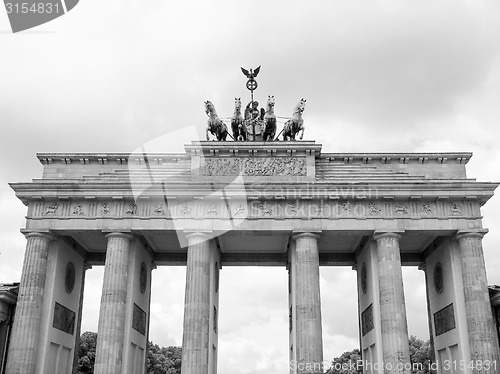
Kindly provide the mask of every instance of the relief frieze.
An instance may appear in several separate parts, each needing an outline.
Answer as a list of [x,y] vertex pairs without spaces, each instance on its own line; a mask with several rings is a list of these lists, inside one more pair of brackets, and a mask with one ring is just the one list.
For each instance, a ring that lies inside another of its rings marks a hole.
[[84,215],[83,209],[82,205],[78,205],[74,207],[73,208],[73,213],[71,214],[76,215]]
[[408,214],[408,209],[407,205],[403,204],[397,204],[395,208],[395,212],[398,213],[404,214]]
[[165,212],[164,208],[163,210],[163,206],[160,202],[160,204],[155,205],[154,210],[154,214],[161,215],[163,215]]
[[136,215],[137,213],[137,205],[133,203],[129,203],[131,204],[128,204],[128,209],[127,207],[126,213],[132,215]]
[[45,215],[55,215],[59,207],[59,204],[57,203],[52,203],[46,208]]
[[147,219],[151,218],[180,219],[226,219],[235,218],[242,219],[247,218],[256,219],[261,218],[290,219],[294,218],[303,219],[384,219],[397,218],[418,219],[427,218],[431,219],[466,218],[476,218],[478,208],[471,202],[409,202],[350,199],[285,199],[281,198],[276,198],[240,200],[217,200],[199,199],[179,201],[173,199],[165,202],[142,200],[137,203],[125,201],[82,201],[84,200],[38,203],[34,204],[31,214],[31,218],[42,219],[46,218],[69,219],[73,218],[96,219],[102,218],[115,219],[134,218]]
[[450,213],[452,215],[461,215],[463,214],[458,203],[455,202],[451,204]]
[[200,176],[235,176],[239,175],[250,176],[307,176],[306,159],[297,157],[253,157],[251,158],[205,158],[201,160],[200,169]]
[[100,213],[103,215],[107,215],[110,214],[110,210],[111,211],[108,205],[108,203],[103,203],[101,209]]

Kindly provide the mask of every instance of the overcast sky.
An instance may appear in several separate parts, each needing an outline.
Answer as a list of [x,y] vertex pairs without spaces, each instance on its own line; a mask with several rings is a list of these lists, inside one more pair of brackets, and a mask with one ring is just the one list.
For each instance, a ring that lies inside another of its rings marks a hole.
[[[194,127],[202,135],[206,120],[202,101],[211,100],[222,118],[232,115],[234,97],[250,100],[240,67],[253,68],[262,65],[256,99],[263,103],[268,94],[275,95],[277,116],[290,116],[297,101],[303,97],[308,100],[304,116],[307,138],[323,144],[323,152],[412,152],[467,151],[475,154],[467,166],[469,177],[482,181],[500,181],[499,125],[500,121],[500,1],[388,1],[233,1],[84,0],[65,16],[23,33],[11,34],[6,13],[0,10],[0,241],[0,282],[19,281],[26,239],[18,232],[24,225],[25,208],[7,184],[41,177],[41,166],[35,156],[35,152],[130,152],[161,137],[171,139],[165,152],[181,151],[193,138],[171,135],[176,130]],[[287,372],[288,354],[287,272],[282,268],[225,268],[221,271],[219,374]],[[323,317],[324,355],[326,360],[358,346],[355,272],[346,268],[321,268]],[[151,339],[161,345],[181,345],[185,268],[160,267],[153,272]],[[427,340],[427,322],[423,273],[413,268],[404,269],[409,332]],[[484,226],[491,229],[483,241],[490,284],[500,284],[500,197],[494,196],[483,208]],[[82,330],[96,331],[103,268],[88,270]]]

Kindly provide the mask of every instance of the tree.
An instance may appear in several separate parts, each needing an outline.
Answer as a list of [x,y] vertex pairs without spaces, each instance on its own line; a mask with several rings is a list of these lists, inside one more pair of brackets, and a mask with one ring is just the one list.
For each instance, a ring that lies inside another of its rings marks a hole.
[[409,341],[410,355],[410,361],[416,368],[415,364],[416,364],[423,369],[420,371],[414,371],[414,373],[422,374],[426,374],[431,373],[430,368],[430,364],[432,360],[432,350],[430,340],[426,341],[421,340],[414,336],[411,336]]
[[[151,342],[148,342],[148,349],[146,361],[146,369],[147,374],[180,374],[182,351],[181,347],[170,346],[165,348]],[[80,344],[78,350],[78,355],[77,374],[93,374],[94,370],[97,337],[97,333],[93,332],[84,332],[80,338]]]
[[83,333],[80,337],[80,344],[78,349],[78,353],[77,374],[92,374],[94,370],[95,357],[96,349],[97,333],[88,331]]
[[182,351],[181,347],[170,346],[165,348],[152,343],[153,342],[148,342],[147,369],[148,374],[181,374],[181,363]]
[[331,364],[326,373],[327,374],[362,374],[362,366],[358,367],[358,361],[361,360],[360,349],[353,349],[355,350],[345,352],[339,357],[334,358]]
[[[412,374],[429,374],[433,372],[430,369],[430,364],[432,361],[432,350],[430,341],[424,341],[412,335],[409,340],[410,361],[416,369],[421,366],[422,370],[414,370]],[[362,367],[356,365],[358,360],[362,360],[359,349],[353,349],[355,350],[345,352],[339,357],[334,358],[326,373],[327,374],[357,374],[362,373]]]

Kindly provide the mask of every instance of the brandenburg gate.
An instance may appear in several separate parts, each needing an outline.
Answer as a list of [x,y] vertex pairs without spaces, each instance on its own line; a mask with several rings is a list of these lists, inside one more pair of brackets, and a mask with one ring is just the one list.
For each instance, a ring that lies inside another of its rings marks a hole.
[[[469,179],[465,169],[471,153],[326,153],[313,141],[246,142],[194,141],[180,154],[85,154],[37,154],[43,166],[43,176],[28,183],[12,183],[12,187],[28,209],[24,232],[27,242],[16,314],[8,356],[7,373],[74,373],[81,318],[85,271],[95,265],[105,265],[99,320],[95,374],[144,374],[150,316],[151,271],[160,265],[187,265],[184,316],[182,374],[213,374],[217,373],[219,274],[223,266],[282,266],[289,274],[289,324],[290,373],[322,373],[323,353],[319,266],[351,266],[357,271],[361,352],[366,373],[410,373],[407,322],[401,265],[419,266],[425,272],[430,333],[439,373],[498,373],[499,351],[488,294],[481,238],[488,232],[481,224],[481,207],[492,196],[498,184]],[[451,372],[441,365],[446,360],[469,365]]]

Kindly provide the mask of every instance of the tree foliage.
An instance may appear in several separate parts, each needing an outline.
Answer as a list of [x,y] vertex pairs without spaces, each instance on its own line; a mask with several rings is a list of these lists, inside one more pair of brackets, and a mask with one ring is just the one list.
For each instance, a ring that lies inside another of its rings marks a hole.
[[[171,346],[164,348],[150,342],[148,342],[148,350],[146,362],[147,374],[180,374],[182,351],[180,347]],[[97,333],[93,332],[84,332],[80,338],[80,344],[78,350],[78,355],[77,374],[93,374],[94,370],[97,337]]]
[[[411,364],[421,364],[423,371],[414,371],[413,374],[429,374],[433,372],[429,369],[432,358],[432,350],[430,341],[424,341],[412,335],[409,340],[410,360]],[[339,357],[334,358],[326,373],[327,374],[357,374],[362,373],[362,367],[357,367],[356,362],[361,359],[361,357],[359,349],[353,349],[355,350],[345,352]]]
[[181,374],[181,366],[182,348],[173,346],[165,347],[161,347],[148,341],[147,369],[147,374]]
[[88,331],[83,333],[80,337],[80,342],[78,350],[77,374],[93,374],[94,370],[97,337],[97,333]]
[[411,336],[409,341],[410,355],[410,360],[412,364],[419,364],[419,366],[423,368],[423,371],[414,371],[414,373],[423,374],[427,374],[432,372],[430,369],[430,364],[432,360],[432,348],[430,342],[430,340],[426,341],[421,340],[414,336]]
[[345,352],[339,357],[334,358],[331,364],[326,373],[327,374],[358,374],[362,373],[362,368],[357,366],[359,360],[361,360],[360,349],[353,349],[355,350]]

